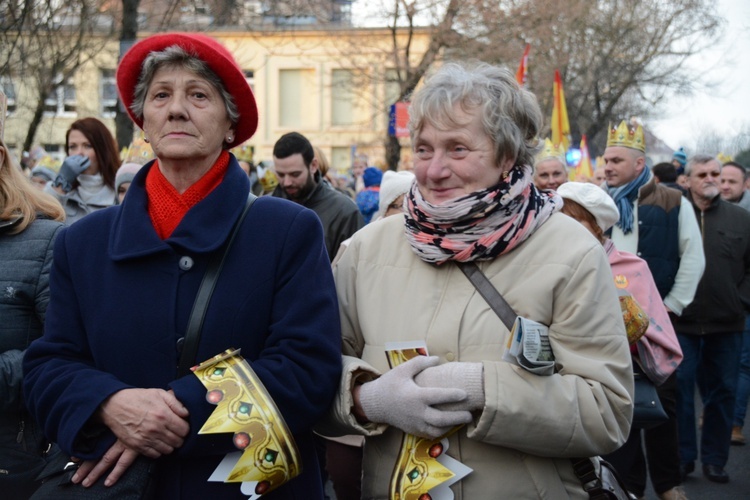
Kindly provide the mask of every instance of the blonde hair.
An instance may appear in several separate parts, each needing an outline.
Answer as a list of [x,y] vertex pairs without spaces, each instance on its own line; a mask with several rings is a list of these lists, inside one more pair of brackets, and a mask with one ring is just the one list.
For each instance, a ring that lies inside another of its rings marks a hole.
[[54,197],[37,189],[12,162],[7,148],[4,143],[0,141],[3,157],[0,167],[0,220],[8,220],[21,216],[21,221],[9,233],[14,234],[19,233],[24,230],[41,214],[58,221],[63,221],[65,217],[64,209]]
[[318,168],[322,177],[326,177],[327,174],[330,168],[330,166],[327,158],[321,149],[317,146],[313,146],[314,152],[314,158],[317,158],[318,162]]

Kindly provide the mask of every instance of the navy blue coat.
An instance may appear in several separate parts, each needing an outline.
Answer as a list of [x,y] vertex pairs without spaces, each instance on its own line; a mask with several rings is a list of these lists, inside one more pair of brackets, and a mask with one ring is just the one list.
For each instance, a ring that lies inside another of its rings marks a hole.
[[[197,432],[215,407],[205,401],[206,390],[193,374],[176,379],[177,342],[184,334],[189,314],[210,254],[225,241],[244,206],[249,190],[249,181],[233,157],[224,181],[203,200],[192,208],[167,240],[159,239],[148,216],[145,179],[151,164],[137,174],[122,205],[95,212],[61,232],[56,241],[50,281],[50,297],[44,335],[30,346],[24,360],[26,394],[29,408],[52,440],[57,441],[65,452],[86,459],[100,458],[116,439],[109,429],[94,439],[87,437],[93,429],[87,422],[106,398],[124,388],[170,388],[189,411],[190,434],[184,445],[172,455],[161,458],[158,498],[242,498],[239,484],[210,483],[206,480],[226,453],[234,451],[231,434],[197,436]],[[322,498],[320,477],[311,438],[311,427],[331,403],[340,375],[340,330],[337,301],[321,225],[315,213],[291,202],[265,196],[254,203],[229,254],[206,315],[197,361],[205,360],[232,346],[240,349],[269,392],[294,435],[303,457],[303,474],[266,498]],[[193,259],[191,266],[180,266],[182,257]]]

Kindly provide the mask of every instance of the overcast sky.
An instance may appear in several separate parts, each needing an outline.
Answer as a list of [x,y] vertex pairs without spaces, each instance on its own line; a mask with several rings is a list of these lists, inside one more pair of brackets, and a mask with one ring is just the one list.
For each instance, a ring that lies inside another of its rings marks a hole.
[[[672,147],[686,146],[691,154],[697,138],[707,131],[713,130],[727,136],[737,136],[741,131],[750,132],[750,0],[718,0],[719,13],[727,20],[722,43],[712,50],[691,61],[691,66],[698,74],[710,68],[709,79],[721,82],[718,87],[699,92],[689,97],[672,97],[664,108],[663,119],[648,119],[645,126],[650,126],[656,135]],[[712,154],[717,152],[705,151]]]
[[[726,19],[723,35],[718,45],[691,60],[690,67],[697,75],[707,73],[706,80],[719,84],[707,89],[700,85],[699,90],[689,97],[675,95],[659,107],[660,115],[649,117],[645,120],[645,126],[650,129],[669,146],[675,149],[684,145],[690,154],[696,153],[695,146],[698,138],[709,131],[729,137],[739,135],[741,131],[750,135],[750,0],[718,0],[717,4],[720,15]],[[383,5],[383,0],[357,0],[352,9],[354,22],[358,25],[370,25],[379,24],[380,20],[372,16],[372,12],[387,10]],[[713,155],[717,151],[704,151]]]

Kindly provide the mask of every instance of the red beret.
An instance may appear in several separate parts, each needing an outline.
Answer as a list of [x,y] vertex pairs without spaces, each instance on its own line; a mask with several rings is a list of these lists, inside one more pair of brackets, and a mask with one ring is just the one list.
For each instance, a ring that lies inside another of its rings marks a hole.
[[166,33],[151,36],[136,43],[123,57],[118,66],[116,77],[119,95],[131,119],[142,129],[143,120],[135,116],[130,108],[134,99],[134,91],[141,73],[144,60],[152,52],[157,52],[176,45],[181,47],[191,54],[195,54],[215,72],[233,98],[239,112],[239,119],[234,131],[236,139],[227,146],[231,147],[241,144],[252,136],[257,129],[258,115],[255,99],[242,71],[229,51],[214,39],[205,35],[193,33]]

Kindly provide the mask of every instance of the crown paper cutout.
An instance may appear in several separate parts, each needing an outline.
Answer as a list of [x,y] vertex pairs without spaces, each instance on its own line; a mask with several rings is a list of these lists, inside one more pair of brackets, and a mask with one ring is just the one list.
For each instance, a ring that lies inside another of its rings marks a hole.
[[616,129],[610,124],[606,147],[616,146],[625,147],[637,150],[645,153],[646,146],[644,132],[642,126],[640,125],[633,129],[630,128],[624,120],[623,120]]
[[733,161],[733,157],[730,155],[719,152],[716,158],[722,164],[732,161]]
[[535,164],[548,159],[557,159],[564,165],[566,165],[566,158],[565,160],[566,152],[563,144],[554,145],[550,139],[546,138],[544,141],[544,148],[536,155]]
[[[463,424],[454,427],[443,436],[436,439],[423,438],[407,434],[403,435],[400,451],[392,473],[389,487],[390,499],[409,500],[419,500],[431,498],[445,498],[437,492],[448,490],[449,486],[459,481],[472,472],[470,468],[446,454],[449,444],[447,438],[463,426]],[[392,368],[417,356],[427,355],[427,347],[420,342],[413,343],[406,342],[397,347],[386,345],[386,355],[389,364]]]
[[301,472],[301,456],[290,431],[272,399],[260,380],[247,362],[239,354],[239,350],[229,349],[191,369],[208,391],[206,396],[207,402],[218,405],[200,430],[198,434],[233,433],[233,442],[240,453],[227,455],[208,481],[242,482],[241,491],[255,498],[274,490],[296,476]]
[[250,163],[253,162],[254,150],[253,146],[247,145],[242,145],[231,149],[230,152],[233,153],[237,160],[241,161],[245,161]]
[[121,152],[121,159],[123,163],[136,163],[142,165],[144,165],[156,157],[155,156],[150,144],[145,141],[142,133],[137,137],[136,137],[130,145]]
[[55,172],[58,172],[61,164],[60,160],[55,159],[50,155],[44,155],[36,164],[36,166],[42,166],[52,170]]

